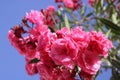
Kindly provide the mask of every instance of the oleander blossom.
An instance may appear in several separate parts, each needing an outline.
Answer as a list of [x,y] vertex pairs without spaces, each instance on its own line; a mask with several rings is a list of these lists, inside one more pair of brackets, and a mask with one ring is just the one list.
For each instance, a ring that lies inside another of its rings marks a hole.
[[52,58],[57,65],[63,65],[67,68],[69,69],[73,69],[74,67],[74,62],[73,62],[76,57],[78,52],[78,48],[76,43],[72,40],[71,39],[66,37],[67,38],[58,39],[54,41],[51,47],[50,57],[52,57]]
[[63,2],[67,8],[73,8],[74,6],[74,4],[72,0],[63,0]]
[[31,12],[30,13],[26,13],[26,17],[31,23],[36,24],[43,24],[45,22],[43,21],[44,17],[43,14],[39,11],[35,10],[31,10]]
[[[113,47],[111,41],[109,40],[100,32],[93,31],[89,32],[83,31],[81,27],[79,27],[71,28],[70,33],[68,33],[68,29],[65,27],[52,33],[46,25],[41,25],[36,23],[36,25],[35,27],[30,29],[27,31],[29,35],[30,36],[23,36],[21,35],[27,32],[24,29],[24,27],[21,27],[13,28],[13,30],[10,30],[8,34],[8,38],[13,46],[23,55],[26,57],[26,69],[28,74],[31,75],[38,73],[40,75],[40,79],[43,80],[49,80],[47,79],[54,80],[58,79],[61,80],[74,80],[75,78],[75,74],[78,73],[83,77],[87,79],[91,79],[92,76],[96,74],[96,73],[99,69],[101,64],[101,58],[99,57],[104,57],[105,59],[108,55],[108,49]],[[80,73],[77,68],[74,66],[80,67],[81,69]],[[33,63],[30,62],[35,59],[36,60],[38,60]],[[71,76],[74,75],[73,77]]]
[[[74,10],[76,10],[82,7],[83,5],[82,1],[80,0],[55,0],[56,3],[60,3],[58,6],[58,8],[64,7]],[[64,5],[61,4],[62,2],[63,4]]]
[[[55,23],[57,23],[57,16],[55,14],[55,7],[53,6],[48,6],[47,9],[42,9],[41,12],[44,16],[44,24],[45,24],[53,28],[54,27],[55,29],[54,25],[55,27]],[[54,21],[53,19],[54,17]]]
[[[55,14],[55,10],[54,6],[50,6],[45,10],[37,11],[33,10],[32,9],[30,13],[27,13],[22,24],[13,27],[8,33],[8,38],[13,47],[17,49],[19,53],[25,57],[26,63],[26,70],[29,76],[30,75],[39,74],[40,76],[40,80],[76,80],[76,76],[79,76],[89,80],[92,80],[92,76],[94,76],[100,68],[101,62],[102,64],[101,58],[107,58],[109,49],[113,47],[113,46],[110,40],[106,38],[102,32],[91,31],[89,32],[83,30],[81,26],[75,26],[71,28],[70,27],[70,32],[67,27],[63,26],[61,26],[61,30],[57,28],[54,22],[58,23],[57,22],[56,16]],[[75,8],[75,4],[78,4],[79,0],[56,0],[56,2],[60,2],[65,4],[64,5],[68,8],[76,9],[78,8]],[[53,21],[52,17],[56,19]]]

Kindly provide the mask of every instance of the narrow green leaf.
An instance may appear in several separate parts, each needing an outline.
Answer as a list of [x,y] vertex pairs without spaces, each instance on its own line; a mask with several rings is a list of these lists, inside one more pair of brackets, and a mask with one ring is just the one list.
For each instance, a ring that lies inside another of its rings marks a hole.
[[64,22],[65,20],[65,25],[68,29],[69,34],[70,32],[70,27],[67,15],[65,13]]
[[120,34],[120,26],[119,26],[116,24],[112,22],[111,21],[104,18],[98,18],[107,28],[111,29],[114,33],[119,34]]
[[69,13],[73,12],[72,11],[72,9],[68,8],[66,8],[66,11]]
[[112,75],[111,80],[119,80],[120,78],[120,74],[118,69],[117,71],[117,69],[113,67],[112,70]]
[[120,61],[118,61],[114,59],[112,59],[111,62],[111,64],[119,70],[120,70]]
[[89,16],[93,15],[93,12],[91,12],[87,14],[86,17],[91,17]]
[[55,12],[55,13],[60,20],[63,21],[64,21],[63,17],[62,16],[62,12],[59,10]]
[[51,12],[50,15],[56,27],[58,28],[57,24],[54,17],[53,16]]
[[108,38],[109,35],[111,31],[111,29],[109,29],[107,33],[104,35]]
[[87,9],[84,5],[80,10],[80,14],[82,18],[85,14]]
[[117,13],[116,12],[112,14],[112,20],[116,25],[117,23]]

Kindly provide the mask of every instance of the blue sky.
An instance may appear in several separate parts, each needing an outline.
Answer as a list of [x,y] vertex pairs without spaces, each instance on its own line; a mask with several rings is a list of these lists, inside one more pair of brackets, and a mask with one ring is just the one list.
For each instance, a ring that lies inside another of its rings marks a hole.
[[[41,8],[45,8],[49,5],[55,5],[54,2],[54,0],[0,0],[0,29],[1,27],[0,32],[0,51],[1,49],[0,56],[0,80],[39,80],[39,76],[38,75],[32,76],[27,75],[26,71],[25,70],[25,64],[24,57],[18,54],[18,53],[14,47],[12,47],[7,38],[8,30],[15,25],[20,23],[22,18],[25,14],[25,13],[30,11],[32,9],[36,10],[40,10]],[[112,74],[110,74],[110,70],[107,72],[103,72],[105,73],[101,75],[99,76],[98,76],[97,80],[109,80],[108,76]]]

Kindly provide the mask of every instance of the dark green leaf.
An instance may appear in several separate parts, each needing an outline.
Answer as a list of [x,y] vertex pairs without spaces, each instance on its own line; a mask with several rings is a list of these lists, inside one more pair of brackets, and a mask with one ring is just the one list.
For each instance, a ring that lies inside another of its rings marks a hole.
[[117,69],[116,71],[116,68],[112,68],[112,75],[111,80],[119,80],[120,78],[120,74]]
[[107,28],[111,29],[114,33],[119,34],[120,34],[120,26],[119,26],[111,21],[104,18],[98,18]]
[[38,61],[41,61],[36,58],[33,59],[29,62],[30,64],[40,62]]
[[111,62],[111,64],[119,70],[120,70],[120,61],[118,61],[114,59],[112,59]]
[[62,14],[60,10],[56,11],[55,13],[60,20],[63,21],[65,20],[63,19]]
[[89,13],[85,16],[87,17],[91,17],[89,16],[93,15],[93,12]]

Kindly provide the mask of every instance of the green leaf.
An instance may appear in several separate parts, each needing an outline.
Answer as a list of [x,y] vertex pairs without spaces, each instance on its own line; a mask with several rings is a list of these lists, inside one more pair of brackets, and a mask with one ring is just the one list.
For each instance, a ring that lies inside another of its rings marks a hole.
[[80,9],[80,13],[81,17],[85,15],[86,11],[87,8],[84,6]]
[[60,20],[63,21],[64,21],[63,17],[62,16],[62,12],[59,10],[55,12],[55,13]]
[[117,23],[117,13],[116,12],[112,14],[112,20],[116,25]]
[[29,62],[30,64],[40,62],[38,61],[41,61],[36,58],[33,59]]
[[72,9],[68,8],[66,8],[66,11],[69,13],[73,12],[72,11]]
[[111,29],[109,29],[107,33],[104,35],[108,38],[109,35],[111,31]]
[[89,16],[93,15],[93,12],[91,12],[87,14],[86,17],[91,17]]
[[112,70],[112,76],[110,80],[119,80],[120,78],[120,74],[117,69],[113,67]]
[[98,18],[107,28],[111,29],[114,33],[119,34],[120,34],[120,26],[119,26],[116,24],[112,22],[111,21],[104,18]]
[[119,70],[120,70],[120,61],[113,59],[111,60],[111,64]]
[[65,25],[68,29],[69,34],[70,32],[70,27],[67,15],[65,13],[65,19],[64,17]]

